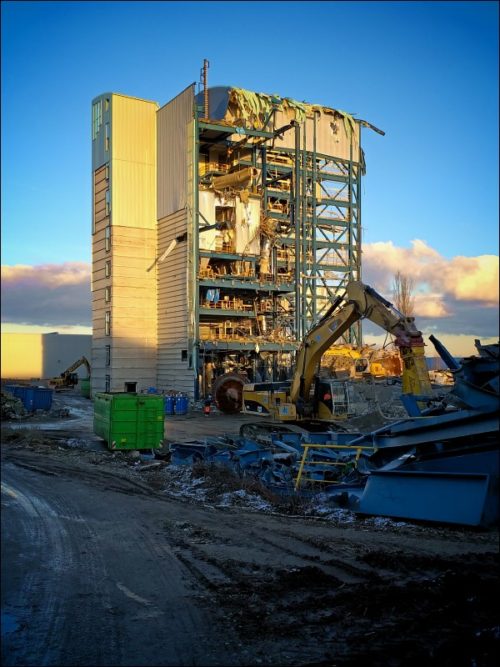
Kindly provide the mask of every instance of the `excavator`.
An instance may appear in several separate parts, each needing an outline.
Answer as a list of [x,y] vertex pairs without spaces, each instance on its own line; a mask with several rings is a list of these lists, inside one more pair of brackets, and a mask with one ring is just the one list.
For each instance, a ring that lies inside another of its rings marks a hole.
[[329,371],[333,377],[340,378],[344,377],[353,380],[369,377],[379,379],[385,379],[401,377],[402,367],[400,356],[398,350],[389,348],[377,349],[370,345],[358,347],[348,344],[336,344],[326,350],[321,361],[321,367]]
[[78,382],[78,375],[75,371],[82,365],[86,368],[88,376],[90,378],[90,364],[86,357],[83,356],[72,364],[57,377],[53,378],[48,381],[49,386],[53,387],[57,390],[74,387]]
[[345,294],[336,299],[322,319],[309,330],[297,354],[295,371],[291,381],[244,384],[242,396],[242,413],[268,417],[279,422],[297,423],[307,428],[316,422],[335,422],[347,418],[350,413],[348,388],[346,382],[319,376],[317,370],[322,356],[327,349],[343,336],[353,324],[361,319],[368,319],[392,335],[400,354],[403,367],[402,376],[402,394],[410,396],[424,405],[427,398],[433,394],[426,365],[422,333],[415,326],[414,318],[403,315],[394,306],[371,287],[359,281],[352,281],[347,285]]

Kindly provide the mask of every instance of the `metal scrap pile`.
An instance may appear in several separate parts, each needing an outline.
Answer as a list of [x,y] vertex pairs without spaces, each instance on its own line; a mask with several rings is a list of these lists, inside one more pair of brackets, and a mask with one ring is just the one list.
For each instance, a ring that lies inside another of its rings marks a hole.
[[[286,494],[295,492],[298,478],[301,483],[300,491],[309,495],[315,483],[335,483],[336,485],[357,482],[359,477],[355,471],[355,458],[360,455],[358,450],[350,450],[339,444],[353,438],[356,434],[326,432],[313,434],[304,432],[283,432],[272,434],[260,434],[256,430],[249,435],[213,437],[194,441],[170,444],[171,462],[175,465],[192,465],[199,462],[226,466],[241,477],[252,477],[260,481],[275,492]],[[306,457],[302,456],[307,446]]]
[[[476,341],[479,356],[464,358],[459,364],[437,340],[432,340],[456,379],[453,389],[442,395],[423,397],[406,394],[401,396],[409,415],[361,435],[342,431],[314,433],[290,424],[245,424],[236,438],[225,437],[171,445],[172,463],[179,465],[199,461],[224,464],[242,476],[252,475],[274,492],[312,494],[326,489],[331,500],[358,513],[475,526],[497,525],[498,515],[499,451],[498,447],[499,371],[499,345],[483,345]],[[423,398],[427,401],[422,408],[417,401]]]

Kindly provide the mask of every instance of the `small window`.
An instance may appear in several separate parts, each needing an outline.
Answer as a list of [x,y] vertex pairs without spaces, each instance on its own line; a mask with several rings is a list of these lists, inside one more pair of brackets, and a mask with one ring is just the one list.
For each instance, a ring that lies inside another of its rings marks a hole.
[[110,128],[109,123],[105,123],[105,141],[104,145],[105,151],[109,151],[110,141]]
[[102,124],[102,100],[100,100],[92,105],[92,137],[94,141],[96,139],[100,128]]
[[110,170],[109,163],[105,165],[105,178],[108,182],[109,180]]
[[106,310],[105,315],[105,335],[108,336],[111,334],[111,312]]
[[105,229],[105,249],[107,253],[111,250],[111,229],[110,225],[107,225]]
[[126,382],[124,383],[125,387],[125,392],[130,393],[136,393],[137,389],[137,382]]
[[106,303],[109,303],[111,300],[111,288],[110,286],[106,286],[104,292],[104,299]]
[[105,375],[105,392],[108,393],[110,392],[110,375]]
[[188,356],[187,354],[187,350],[182,350],[181,353],[181,361],[187,361]]
[[105,277],[110,277],[111,275],[111,260],[107,260],[105,263]]
[[108,368],[111,364],[111,347],[110,345],[106,345],[105,348],[105,364]]
[[105,101],[105,108],[104,106],[105,111],[109,111],[110,102],[109,98],[106,98]]
[[111,207],[110,190],[108,188],[105,193],[105,214],[107,217],[110,213],[111,209]]

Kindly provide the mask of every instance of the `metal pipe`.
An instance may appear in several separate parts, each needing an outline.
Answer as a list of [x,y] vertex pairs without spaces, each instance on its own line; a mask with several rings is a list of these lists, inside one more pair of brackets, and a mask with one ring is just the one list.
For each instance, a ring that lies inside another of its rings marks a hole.
[[301,303],[300,264],[300,125],[295,121],[295,166],[293,183],[294,187],[294,205],[293,205],[295,244],[295,315],[296,330],[295,335],[298,341],[302,340],[301,317]]
[[307,217],[308,213],[307,200],[307,170],[308,166],[307,161],[307,117],[302,124],[302,156],[301,160],[302,166],[302,170],[301,179],[302,183],[301,188],[301,236],[302,272],[305,276],[302,282],[302,304],[301,308],[302,316],[302,334],[314,323],[308,320],[309,275],[310,273],[308,265],[308,232]]
[[209,102],[208,83],[207,78],[208,80],[208,74],[209,61],[206,59],[204,59],[203,70],[203,75],[204,97],[204,118],[209,120]]
[[317,214],[316,210],[317,204],[316,198],[317,176],[317,119],[318,111],[314,111],[313,118],[313,149],[312,192],[312,227],[311,231],[312,239],[312,250],[314,266],[313,269],[314,277],[312,282],[313,300],[313,306],[312,315],[313,321],[316,321],[317,311],[317,280],[316,276],[318,272],[317,267],[318,258],[317,257]]

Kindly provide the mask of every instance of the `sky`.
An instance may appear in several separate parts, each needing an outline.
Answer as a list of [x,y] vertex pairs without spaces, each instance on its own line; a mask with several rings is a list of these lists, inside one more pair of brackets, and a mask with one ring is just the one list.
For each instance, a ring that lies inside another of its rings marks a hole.
[[[417,323],[424,333],[443,337],[457,355],[472,354],[474,337],[488,343],[498,339],[498,2],[11,2],[2,2],[1,124],[2,154],[2,331],[31,331],[90,332],[91,190],[91,99],[104,92],[117,92],[165,104],[192,82],[199,82],[204,57],[210,61],[209,85],[229,85],[343,109],[385,131],[385,137],[363,128],[362,141],[368,167],[362,186],[363,279],[390,299],[394,272],[401,270],[415,281]],[[384,336],[366,324],[368,342],[379,342]]]

